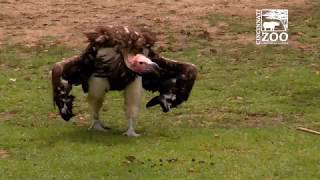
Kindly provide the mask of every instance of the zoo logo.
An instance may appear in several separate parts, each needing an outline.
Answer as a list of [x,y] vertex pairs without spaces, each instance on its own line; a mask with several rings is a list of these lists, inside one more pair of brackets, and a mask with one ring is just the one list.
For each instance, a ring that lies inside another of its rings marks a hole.
[[286,9],[264,9],[260,10],[256,10],[256,44],[288,44],[288,10]]

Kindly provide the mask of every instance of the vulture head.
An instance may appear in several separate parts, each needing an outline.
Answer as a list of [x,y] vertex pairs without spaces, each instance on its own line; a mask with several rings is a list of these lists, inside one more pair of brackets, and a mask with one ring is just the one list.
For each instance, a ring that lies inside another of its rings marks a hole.
[[126,66],[131,70],[136,73],[140,75],[144,75],[153,74],[159,76],[160,74],[160,68],[158,65],[142,54],[138,54],[134,55],[128,55],[127,59],[126,57],[125,60]]

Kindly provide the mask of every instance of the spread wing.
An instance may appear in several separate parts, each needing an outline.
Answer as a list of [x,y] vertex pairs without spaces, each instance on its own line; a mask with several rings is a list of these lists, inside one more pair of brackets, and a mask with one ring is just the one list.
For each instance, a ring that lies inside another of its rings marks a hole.
[[[61,117],[67,121],[74,116],[72,109],[74,96],[69,93],[74,85],[81,85],[85,94],[88,90],[88,79],[93,73],[106,72],[105,61],[100,65],[97,56],[97,49],[101,48],[110,47],[117,49],[129,49],[138,53],[144,52],[146,49],[148,52],[148,56],[151,60],[159,65],[161,69],[160,76],[155,77],[149,76],[143,76],[143,87],[147,90],[161,93],[149,101],[146,106],[149,107],[160,104],[164,112],[168,112],[172,108],[177,106],[188,99],[190,93],[197,75],[197,70],[194,65],[187,63],[179,62],[163,58],[151,49],[155,41],[154,36],[147,31],[143,30],[133,29],[126,27],[108,27],[106,28],[99,29],[92,33],[88,33],[87,36],[89,44],[85,51],[80,55],[62,61],[55,64],[52,69],[52,79],[53,97],[54,103],[58,106]],[[105,73],[101,73],[100,74],[105,75]]]
[[168,112],[172,108],[177,106],[185,101],[187,101],[194,84],[197,74],[197,69],[193,64],[174,61],[175,60],[170,60],[163,57],[151,50],[150,50],[149,54],[149,58],[160,66],[161,70],[159,77],[151,76],[143,76],[142,80],[144,89],[155,92],[157,90],[160,94],[149,101],[146,106],[151,107],[159,104],[162,108],[163,112]]
[[59,107],[59,112],[62,118],[67,121],[74,116],[72,109],[73,104],[74,96],[69,94],[72,89],[72,85],[80,85],[81,83],[84,92],[88,92],[88,80],[93,71],[93,63],[85,56],[75,56],[54,64],[51,74],[52,81],[53,95],[53,100],[55,105]]

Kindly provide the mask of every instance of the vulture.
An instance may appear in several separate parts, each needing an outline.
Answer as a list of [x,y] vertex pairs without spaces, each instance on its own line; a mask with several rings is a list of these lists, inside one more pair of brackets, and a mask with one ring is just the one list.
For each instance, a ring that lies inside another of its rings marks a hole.
[[93,31],[84,34],[88,40],[88,44],[84,51],[79,55],[65,59],[54,64],[51,73],[54,104],[58,107],[60,116],[66,121],[69,121],[74,115],[72,110],[73,106],[74,97],[71,93],[72,87],[81,85],[83,92],[87,94],[87,100],[90,107],[92,122],[89,128],[104,131],[108,129],[100,120],[99,112],[102,106],[106,92],[113,90],[124,91],[125,112],[128,122],[128,129],[124,134],[128,136],[139,136],[134,129],[134,122],[138,114],[142,96],[143,89],[157,93],[146,105],[147,108],[157,105],[161,106],[163,112],[167,112],[172,108],[176,107],[187,100],[194,84],[197,74],[197,70],[196,66],[190,63],[180,62],[164,58],[152,49],[156,41],[155,34],[144,28],[140,28],[125,26],[107,26],[105,27],[100,27]]

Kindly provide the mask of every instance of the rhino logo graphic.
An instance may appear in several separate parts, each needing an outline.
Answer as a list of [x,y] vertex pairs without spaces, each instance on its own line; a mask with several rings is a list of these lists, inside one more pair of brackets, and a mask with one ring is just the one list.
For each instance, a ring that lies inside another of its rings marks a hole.
[[276,26],[279,26],[280,24],[281,23],[274,21],[270,21],[272,22],[264,22],[263,25],[264,30],[267,31],[267,30],[274,31]]

